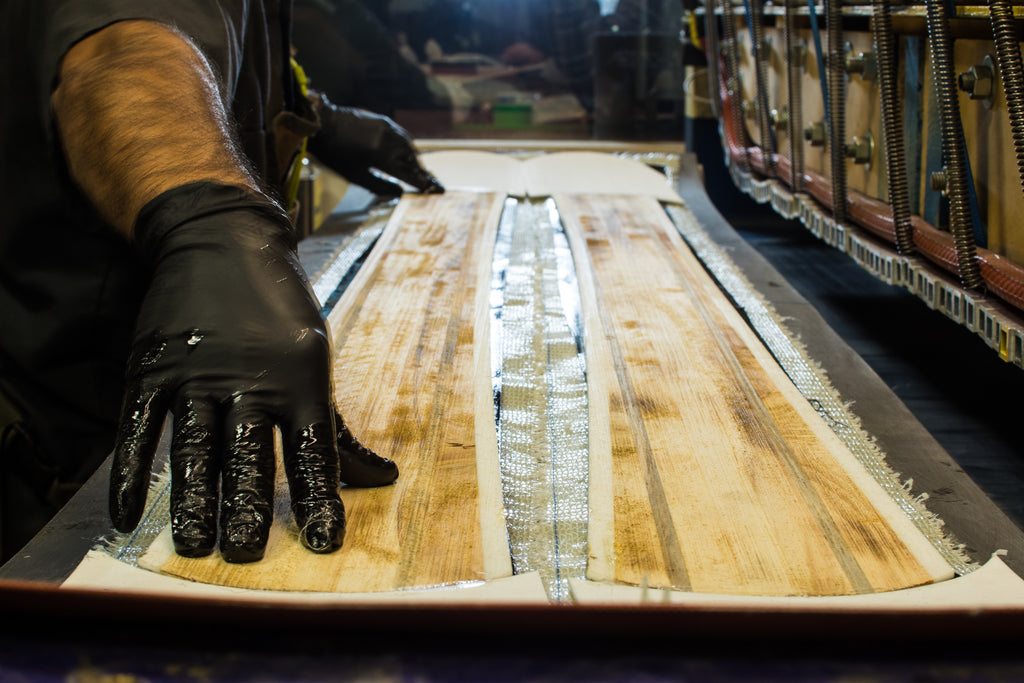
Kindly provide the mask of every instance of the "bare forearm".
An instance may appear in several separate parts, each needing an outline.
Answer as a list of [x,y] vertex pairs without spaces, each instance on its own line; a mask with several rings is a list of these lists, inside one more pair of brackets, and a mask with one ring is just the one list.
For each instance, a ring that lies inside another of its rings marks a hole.
[[72,177],[108,223],[129,236],[137,213],[149,201],[161,193],[190,182],[206,180],[257,190],[257,184],[234,140],[218,84],[205,58],[187,39],[168,27],[153,22],[129,21],[117,23],[80,41],[65,56],[51,103]]

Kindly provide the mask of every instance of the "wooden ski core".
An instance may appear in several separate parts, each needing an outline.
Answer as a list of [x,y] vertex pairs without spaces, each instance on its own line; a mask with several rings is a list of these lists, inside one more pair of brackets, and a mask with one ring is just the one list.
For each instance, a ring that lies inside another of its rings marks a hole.
[[308,591],[369,592],[448,585],[512,574],[501,508],[488,347],[488,287],[493,243],[504,195],[451,192],[441,195],[413,196],[403,199],[370,256],[328,320],[335,350],[334,379],[339,410],[355,435],[379,454],[397,461],[402,473],[396,485],[374,489],[342,489],[349,524],[343,548],[332,555],[316,555],[300,546],[287,504],[287,487],[279,475],[278,509],[265,559],[249,565],[230,565],[215,557],[192,560],[172,555],[161,569],[165,572],[204,582],[241,587]]
[[659,203],[650,197],[563,195],[555,198],[577,260],[585,318],[590,407],[591,473],[591,561],[588,578],[709,593],[776,595],[833,595],[884,591],[932,582],[944,570],[929,546],[916,545],[934,571],[927,570],[894,528],[916,535],[893,505],[864,494],[872,482],[849,461],[850,455],[798,393],[686,247]]

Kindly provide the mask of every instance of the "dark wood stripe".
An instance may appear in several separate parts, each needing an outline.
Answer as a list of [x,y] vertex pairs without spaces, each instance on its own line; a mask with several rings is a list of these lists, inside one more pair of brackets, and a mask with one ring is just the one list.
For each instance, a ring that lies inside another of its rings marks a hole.
[[[873,592],[873,587],[835,523],[824,502],[809,481],[806,473],[776,424],[769,411],[746,375],[739,360],[722,334],[711,334],[725,364],[731,371],[751,410],[757,418],[754,423],[764,428],[759,432],[769,443],[790,476],[812,514],[844,573],[857,593]],[[702,294],[693,286],[685,269],[672,255],[678,247],[662,228],[656,237],[667,247],[663,252],[664,260],[692,299],[696,310],[710,330],[717,330],[718,326]]]
[[[634,441],[643,469],[646,490],[654,519],[667,574],[673,587],[682,590],[690,590],[691,584],[680,542],[646,429],[645,424],[624,355],[614,335],[607,335],[606,339],[612,359],[618,385]],[[587,265],[594,274],[593,283],[599,316],[605,331],[611,332],[614,328],[610,313],[604,303],[604,298],[596,270],[589,253],[575,256],[586,259]],[[586,243],[586,228],[581,222],[580,226]]]

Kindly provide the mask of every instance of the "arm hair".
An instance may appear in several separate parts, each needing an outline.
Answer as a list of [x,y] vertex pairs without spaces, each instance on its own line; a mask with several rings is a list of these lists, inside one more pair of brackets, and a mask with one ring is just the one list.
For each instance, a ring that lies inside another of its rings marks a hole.
[[81,40],[68,51],[62,62],[51,104],[71,176],[106,221],[130,238],[139,209],[159,194],[192,181],[213,181],[259,192],[259,185],[237,145],[220,89],[209,63],[189,39],[168,26],[148,21],[119,21]]

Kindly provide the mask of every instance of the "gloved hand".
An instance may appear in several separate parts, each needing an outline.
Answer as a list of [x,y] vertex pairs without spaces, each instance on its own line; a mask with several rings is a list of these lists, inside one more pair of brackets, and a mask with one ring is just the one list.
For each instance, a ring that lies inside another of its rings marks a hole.
[[402,189],[398,184],[388,181],[373,173],[372,168],[381,171],[413,186],[425,193],[442,193],[444,189],[440,182],[420,165],[409,134],[389,118],[363,110],[336,106],[319,93],[312,101],[320,121],[320,129],[309,141],[308,149],[319,160],[351,182],[365,188],[378,195],[397,196],[402,194]]
[[339,444],[346,467],[356,485],[390,484],[397,476],[395,464],[363,448],[336,417],[331,397],[329,340],[322,315],[297,260],[291,227],[282,211],[268,199],[237,188],[202,182],[167,191],[142,208],[136,223],[137,244],[153,264],[153,275],[137,320],[111,477],[110,513],[117,530],[133,530],[143,513],[154,453],[167,410],[175,416],[170,458],[172,535],[177,553],[194,557],[211,553],[216,543],[219,497],[220,549],[225,561],[250,562],[263,557],[272,519],[274,486],[274,426],[280,427],[292,507],[303,544],[315,552],[330,552],[341,546],[345,530],[345,511],[340,497]]

